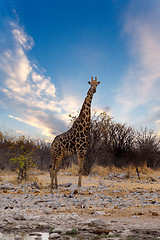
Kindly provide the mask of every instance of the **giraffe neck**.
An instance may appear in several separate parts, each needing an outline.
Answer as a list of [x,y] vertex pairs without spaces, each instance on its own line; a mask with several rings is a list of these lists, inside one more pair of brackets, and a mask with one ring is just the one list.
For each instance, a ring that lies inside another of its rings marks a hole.
[[91,86],[87,93],[87,95],[84,101],[79,115],[78,118],[84,118],[85,120],[90,122],[91,114],[91,104],[93,96],[94,93],[91,91]]

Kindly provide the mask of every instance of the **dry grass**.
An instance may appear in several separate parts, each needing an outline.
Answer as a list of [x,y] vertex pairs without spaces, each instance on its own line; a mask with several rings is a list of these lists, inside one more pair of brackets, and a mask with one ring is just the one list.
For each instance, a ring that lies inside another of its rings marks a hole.
[[92,174],[96,174],[102,177],[104,177],[111,173],[115,172],[118,173],[124,172],[122,169],[114,167],[115,166],[111,167],[108,167],[97,166],[93,167],[91,174],[92,172]]
[[63,173],[67,173],[73,175],[73,176],[77,176],[78,174],[78,165],[72,163],[72,165],[67,168],[63,169],[59,169],[61,170],[59,172]]
[[[137,182],[137,175],[135,167],[130,166],[122,169],[114,167],[107,167],[95,166],[92,171],[91,174],[92,177],[88,176],[83,176],[82,180],[83,182],[83,186],[87,186],[97,184],[95,185],[99,184],[98,181],[104,181],[104,177],[108,176],[109,174],[113,173],[117,174],[124,173],[126,174],[126,180],[129,182]],[[72,166],[67,168],[63,170],[60,170],[58,174],[58,179],[59,183],[71,182],[75,184],[77,184],[78,174],[78,166],[73,164],[72,165]],[[41,171],[36,169],[32,169],[29,173],[27,182],[36,182],[44,186],[49,186],[50,182],[50,176],[49,172]],[[154,171],[146,166],[142,166],[144,167],[139,168],[141,178],[140,181],[148,180],[152,177],[153,178],[155,178],[160,175],[160,171]],[[5,171],[1,171],[0,174],[0,182],[4,181],[17,185],[17,172]],[[68,175],[64,175],[64,173],[68,173]],[[115,180],[116,182],[116,178],[111,181]]]
[[0,174],[0,178],[1,176],[0,181],[5,181],[11,183],[15,185],[18,184],[17,181],[17,173],[16,172],[8,171],[1,171]]
[[[122,168],[116,168],[115,166],[111,167],[109,167],[95,166],[92,171],[92,173],[96,173],[98,175],[102,177],[104,177],[111,173],[115,173],[119,174],[121,173],[125,173],[128,178],[132,177],[130,176],[137,178],[136,167],[135,167],[131,165],[130,166]],[[139,167],[140,176],[141,180],[145,180],[151,178],[149,177],[153,177],[153,178],[159,175],[159,173],[160,169],[156,171],[150,168],[149,169],[145,163],[143,166]]]
[[[10,171],[1,171],[0,174],[0,181],[5,181],[11,183],[15,185],[18,185],[17,176],[18,178],[18,170],[14,171],[16,172]],[[44,173],[41,171],[34,168],[35,169],[30,170],[28,173],[26,182],[35,182],[33,181],[39,182],[39,176],[43,175]],[[21,184],[25,183],[25,181],[24,179],[21,183],[23,183]]]
[[[94,166],[91,172],[91,175],[95,175],[100,177],[103,178],[107,176],[112,173],[121,174],[121,173],[125,173],[127,177],[127,178],[134,177],[137,181],[137,176],[136,167],[131,165],[127,166],[129,167],[122,168],[118,168],[114,166],[110,167]],[[155,171],[150,168],[149,169],[145,163],[143,166],[139,167],[139,169],[141,180],[146,180],[150,178],[150,177],[154,177],[153,178],[160,175],[160,169]],[[74,176],[78,176],[78,165],[72,163],[72,165],[67,168],[63,169],[60,169],[59,173],[61,174],[65,173],[70,174],[72,175],[68,177]],[[40,172],[37,174],[41,174]]]
[[[120,168],[118,168],[114,166],[110,167],[94,166],[93,167],[91,173],[91,174],[95,174],[101,176],[101,177],[105,177],[109,174],[111,173],[115,173],[119,174],[122,173],[126,173],[126,174],[128,177],[133,176],[137,177],[136,168],[137,167],[130,165],[128,167]],[[139,167],[139,171],[142,179],[146,179],[152,176],[153,178],[155,174],[156,176],[158,171],[159,170],[155,171],[150,168],[149,169],[145,163],[143,166]],[[62,168],[59,172],[63,173],[67,173],[73,175],[73,176],[77,176],[78,174],[78,165],[72,163],[72,165],[67,168],[63,169]]]

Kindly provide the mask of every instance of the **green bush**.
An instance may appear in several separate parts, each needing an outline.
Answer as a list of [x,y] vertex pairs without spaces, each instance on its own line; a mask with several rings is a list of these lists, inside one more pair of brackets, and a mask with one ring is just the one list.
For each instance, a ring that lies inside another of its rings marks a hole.
[[16,155],[14,152],[13,156],[14,155],[16,156],[11,157],[10,160],[11,164],[16,168],[18,168],[18,179],[17,177],[18,182],[21,182],[23,180],[27,181],[27,171],[31,168],[35,167],[37,165],[34,162],[33,157],[32,159],[33,152],[24,152],[24,153],[17,156]]

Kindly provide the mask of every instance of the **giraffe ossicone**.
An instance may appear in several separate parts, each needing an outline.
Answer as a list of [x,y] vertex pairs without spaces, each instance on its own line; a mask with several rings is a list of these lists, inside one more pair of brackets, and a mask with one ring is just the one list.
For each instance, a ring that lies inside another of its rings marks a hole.
[[53,161],[50,171],[51,181],[51,191],[53,194],[53,184],[55,184],[55,189],[59,188],[58,187],[57,175],[59,168],[59,166],[62,160],[65,155],[72,155],[77,153],[78,163],[78,187],[81,187],[82,178],[83,166],[84,159],[87,151],[88,141],[88,136],[90,127],[91,115],[91,104],[93,96],[96,91],[97,86],[100,84],[100,81],[97,82],[97,78],[96,76],[94,81],[92,76],[91,78],[91,82],[87,82],[91,85],[87,93],[87,95],[84,101],[78,117],[74,122],[71,128],[66,132],[60,135],[56,136],[51,145],[51,153]]

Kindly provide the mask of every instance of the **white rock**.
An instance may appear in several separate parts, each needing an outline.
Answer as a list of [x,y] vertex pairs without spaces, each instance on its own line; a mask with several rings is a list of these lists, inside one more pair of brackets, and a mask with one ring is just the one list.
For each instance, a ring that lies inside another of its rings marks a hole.
[[103,216],[107,214],[103,211],[95,211],[94,214],[96,216]]
[[18,220],[26,220],[24,216],[21,214],[16,213],[13,217],[13,219]]
[[59,238],[61,236],[57,233],[51,233],[49,237],[49,239]]
[[[52,233],[62,233],[64,229],[63,229],[59,227],[58,227],[54,229],[53,228]],[[66,229],[65,228],[65,230],[66,230]]]
[[14,239],[17,240],[22,240],[23,239],[22,236],[16,235]]

